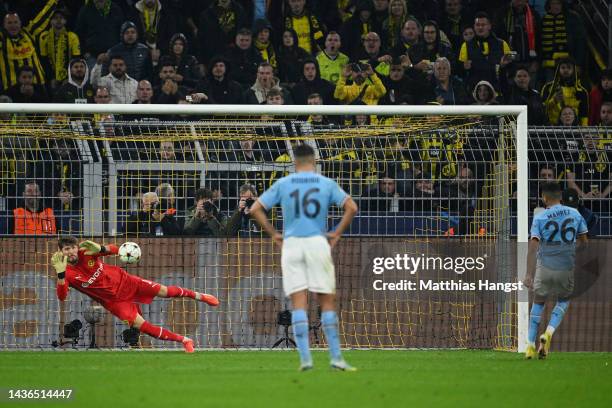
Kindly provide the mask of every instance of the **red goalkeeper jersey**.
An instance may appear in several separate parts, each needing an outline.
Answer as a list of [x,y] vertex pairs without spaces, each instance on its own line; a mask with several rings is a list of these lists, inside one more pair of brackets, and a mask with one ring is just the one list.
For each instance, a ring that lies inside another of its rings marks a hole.
[[[110,302],[127,301],[133,300],[138,289],[138,285],[141,279],[128,273],[120,267],[106,264],[102,262],[102,256],[115,254],[119,251],[117,246],[111,244],[105,246],[106,252],[93,255],[85,255],[85,250],[79,249],[78,261],[76,265],[68,264],[66,269],[65,282],[65,286],[68,285],[98,301],[104,305]],[[62,288],[58,286],[58,297],[63,301],[67,292],[67,287]]]

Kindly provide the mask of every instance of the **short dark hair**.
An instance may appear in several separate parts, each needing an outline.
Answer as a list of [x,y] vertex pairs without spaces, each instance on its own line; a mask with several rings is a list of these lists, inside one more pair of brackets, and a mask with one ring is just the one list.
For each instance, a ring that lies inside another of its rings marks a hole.
[[313,93],[309,95],[308,94],[307,100],[318,98],[322,100],[323,100],[322,96],[318,93]]
[[561,191],[562,191],[560,186],[559,183],[555,182],[545,182],[541,187],[541,194],[553,199],[561,199]]
[[303,159],[311,157],[314,157],[315,153],[313,148],[310,146],[306,144],[301,144],[299,145],[293,149],[294,157],[297,159]]
[[58,239],[58,247],[60,250],[64,248],[62,247],[77,245],[78,247],[78,241],[75,237],[71,236],[63,236]]
[[252,32],[250,29],[246,28],[240,28],[242,29],[238,30],[236,36],[240,35],[241,36],[252,36]]
[[33,74],[34,74],[34,70],[31,66],[25,65],[18,69],[17,76],[19,76],[24,72],[30,72]]
[[474,21],[480,18],[486,18],[490,23],[491,21],[490,17],[488,13],[484,12],[481,11],[481,12],[476,13],[474,17]]
[[195,200],[196,202],[202,199],[212,199],[213,197],[213,191],[207,188],[199,188],[195,193]]
[[120,54],[115,54],[111,55],[110,58],[109,58],[112,63],[112,60],[121,60],[125,63],[126,62],[124,56]]
[[274,88],[272,88],[268,93],[266,96],[266,99],[274,97],[279,96],[284,99],[283,94],[280,89]]
[[161,58],[160,57],[159,65],[159,69],[160,69],[166,66],[170,66],[176,70],[176,66],[174,62],[170,57],[165,56]]

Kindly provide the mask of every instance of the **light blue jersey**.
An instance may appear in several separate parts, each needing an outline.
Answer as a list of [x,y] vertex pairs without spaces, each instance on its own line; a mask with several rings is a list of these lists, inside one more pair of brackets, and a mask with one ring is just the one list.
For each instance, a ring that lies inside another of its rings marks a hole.
[[322,175],[312,172],[298,172],[282,178],[276,182],[258,199],[267,211],[279,203],[282,208],[284,223],[284,238],[293,237],[307,237],[323,235],[327,232],[327,220],[328,210],[331,205],[343,206],[348,196],[336,182]]
[[533,219],[531,231],[531,238],[537,238],[540,242],[537,260],[537,264],[551,269],[565,271],[574,269],[575,259],[575,245],[577,236],[588,232],[585,220],[578,211],[574,208],[557,204],[537,214]]

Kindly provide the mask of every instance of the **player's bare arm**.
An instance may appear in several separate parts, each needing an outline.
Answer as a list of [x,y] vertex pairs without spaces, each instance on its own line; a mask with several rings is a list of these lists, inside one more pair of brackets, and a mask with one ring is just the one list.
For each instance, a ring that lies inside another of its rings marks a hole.
[[539,238],[532,238],[529,243],[528,249],[527,268],[527,272],[525,277],[524,284],[527,288],[531,289],[533,285],[533,280],[535,275],[536,269],[536,264],[537,254],[539,246]]
[[268,234],[272,237],[276,244],[281,245],[283,240],[282,235],[274,227],[269,221],[267,216],[262,205],[258,199],[253,205],[251,209],[251,215]]
[[337,243],[340,240],[341,236],[351,223],[358,210],[358,207],[354,200],[348,196],[344,203],[344,213],[342,218],[336,229],[334,231],[327,233],[330,245],[333,248]]

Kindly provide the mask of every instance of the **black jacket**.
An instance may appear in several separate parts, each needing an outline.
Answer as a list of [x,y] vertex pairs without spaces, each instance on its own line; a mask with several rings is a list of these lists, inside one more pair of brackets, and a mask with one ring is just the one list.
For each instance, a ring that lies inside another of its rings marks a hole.
[[[230,7],[233,13],[233,20],[220,19],[225,23],[220,23],[219,17],[224,11],[217,5],[215,0],[199,17],[199,26],[198,41],[200,48],[199,60],[205,64],[214,56],[225,52],[234,42],[237,31],[250,25],[247,21],[243,7],[235,1],[232,1]],[[226,27],[221,26],[226,23]]]
[[155,221],[152,217],[152,212],[140,211],[139,212],[130,214],[126,221],[125,229],[125,233],[130,236],[134,235],[139,236],[156,236],[158,227],[160,227],[163,235],[180,235],[183,229],[182,226],[176,218],[172,215],[165,215],[161,222]]
[[427,81],[424,75],[415,69],[407,69],[403,78],[399,81],[394,81],[387,77],[383,77],[383,82],[387,91],[384,97],[380,100],[380,104],[392,105],[407,104],[425,104],[436,99],[431,84]]
[[[195,56],[188,54],[189,43],[185,35],[177,33],[171,37],[168,47],[168,55],[163,58],[168,58],[173,61],[176,69],[176,73],[184,77],[181,85],[191,89],[197,84],[199,76],[197,69],[198,61]],[[177,57],[173,52],[173,45],[175,41],[183,41],[184,45],[183,53]]]
[[335,85],[328,81],[320,77],[320,72],[317,60],[311,58],[304,61],[302,65],[302,72],[303,74],[303,68],[306,63],[314,63],[316,70],[316,77],[311,81],[307,80],[302,74],[302,78],[292,89],[291,94],[294,103],[300,105],[306,105],[308,96],[314,93],[320,94],[323,100],[323,105],[336,104],[337,102],[334,97]]
[[195,92],[201,92],[206,94],[209,99],[208,103],[223,104],[239,104],[243,103],[242,96],[243,92],[242,88],[238,82],[228,79],[226,76],[221,82],[213,78],[209,78],[199,83],[195,88]]
[[49,98],[46,89],[43,85],[33,84],[34,91],[31,96],[26,96],[20,92],[21,84],[16,84],[7,89],[6,94],[11,98],[12,102],[17,103],[45,103],[49,102]]
[[295,45],[290,48],[281,45],[278,50],[277,57],[280,84],[290,84],[298,82],[302,77],[303,70],[302,69],[304,61],[312,57],[303,49],[297,46],[298,37],[296,33],[293,29],[289,29],[293,36]]
[[544,106],[540,94],[534,89],[529,89],[526,91],[522,90],[515,85],[514,84],[506,94],[505,103],[509,105],[527,105],[528,109],[528,124],[531,126],[539,126],[547,124],[547,118]]
[[[138,81],[143,79],[152,78],[152,63],[149,48],[145,45],[141,43],[130,44],[130,45],[120,42],[108,50],[109,55],[121,55],[125,60],[127,68],[127,74],[131,77]],[[101,75],[108,75],[108,66],[106,66]]]
[[231,66],[231,69],[228,74],[229,78],[237,82],[245,89],[251,86],[255,82],[258,66],[262,61],[261,56],[254,47],[251,47],[247,50],[243,50],[237,47],[229,49],[224,55],[225,58]]
[[94,57],[105,52],[117,42],[117,35],[124,20],[124,15],[120,8],[113,2],[107,15],[106,16],[96,9],[92,1],[81,8],[78,15],[75,31],[79,36],[82,53],[85,54],[89,53]]

